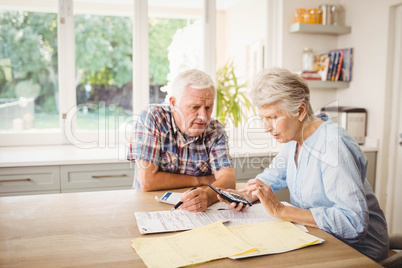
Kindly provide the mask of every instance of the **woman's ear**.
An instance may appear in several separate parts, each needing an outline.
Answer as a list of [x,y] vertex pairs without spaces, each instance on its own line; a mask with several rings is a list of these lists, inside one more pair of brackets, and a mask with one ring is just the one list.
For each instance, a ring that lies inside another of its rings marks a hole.
[[300,122],[304,120],[306,118],[307,112],[307,107],[305,103],[303,101],[299,107],[298,112],[299,112],[298,119]]

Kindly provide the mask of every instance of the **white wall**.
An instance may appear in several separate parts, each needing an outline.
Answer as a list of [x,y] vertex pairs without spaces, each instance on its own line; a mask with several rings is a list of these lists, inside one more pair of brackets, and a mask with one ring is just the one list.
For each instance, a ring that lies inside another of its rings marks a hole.
[[[387,216],[390,217],[392,212],[385,210],[393,206],[386,203],[402,203],[402,196],[395,196],[395,200],[391,200],[387,196],[388,172],[388,148],[390,116],[391,94],[389,70],[390,63],[393,59],[388,57],[389,53],[389,41],[390,39],[389,32],[391,25],[389,19],[392,5],[402,4],[402,0],[384,0],[380,1],[372,0],[359,0],[347,1],[343,0],[342,4],[347,11],[346,16],[346,23],[352,27],[352,34],[340,38],[338,45],[345,46],[349,44],[355,48],[355,58],[353,80],[349,89],[337,91],[337,98],[347,105],[356,105],[364,107],[368,110],[368,116],[367,135],[379,140],[379,150],[377,156],[376,191],[379,201]],[[402,178],[393,178],[397,180],[402,180]]]
[[266,17],[267,15],[266,0],[242,0],[223,12],[221,11],[217,12],[217,69],[227,62],[226,61],[230,59],[234,60],[236,67],[236,74],[242,78],[247,79],[247,47],[259,41],[263,41],[266,36]]

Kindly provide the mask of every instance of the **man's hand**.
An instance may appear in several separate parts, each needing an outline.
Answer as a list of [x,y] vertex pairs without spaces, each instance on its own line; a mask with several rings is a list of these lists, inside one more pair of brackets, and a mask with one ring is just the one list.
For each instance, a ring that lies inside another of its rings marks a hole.
[[201,188],[198,188],[194,190],[190,190],[184,193],[183,194],[180,200],[184,203],[180,206],[180,209],[186,210],[190,212],[201,212],[206,210],[208,206],[208,196],[205,191]]
[[[181,200],[183,203],[180,208],[192,212],[196,212],[205,211],[209,205],[218,201],[217,194],[213,190],[208,187],[204,188],[206,189],[200,188],[186,192],[182,195]],[[225,168],[218,171],[215,175],[208,176],[204,177],[210,180],[207,184],[212,184],[216,187],[225,188],[235,188],[235,177],[233,168]]]

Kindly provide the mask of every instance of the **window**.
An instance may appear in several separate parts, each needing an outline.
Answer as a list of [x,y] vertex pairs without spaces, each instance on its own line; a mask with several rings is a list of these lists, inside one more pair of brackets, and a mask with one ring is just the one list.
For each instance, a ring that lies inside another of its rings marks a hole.
[[[145,1],[121,0],[52,0],[44,2],[38,1],[14,0],[12,4],[2,3],[0,9],[0,146],[70,144],[84,143],[95,147],[106,146],[112,143],[123,142],[116,137],[123,131],[128,132],[134,116],[149,103],[160,103],[164,101],[171,82],[179,72],[191,68],[202,68],[214,78],[216,69],[235,54],[241,63],[244,59],[244,48],[251,44],[242,37],[255,42],[261,40],[259,32],[250,25],[242,27],[245,16],[254,23],[264,24],[264,19],[254,21],[253,14],[266,1],[258,0],[250,2],[243,0],[151,0]],[[243,13],[249,5],[256,6],[251,13]],[[239,71],[248,73],[243,62]],[[215,19],[215,3],[219,14]],[[129,125],[122,129],[121,124]],[[215,60],[220,64],[215,66]]]
[[161,103],[165,101],[165,97],[169,93],[172,80],[181,72],[193,68],[202,68],[203,27],[202,29],[203,0],[195,0],[185,3],[174,0],[166,0],[162,2],[157,0],[148,0],[149,12],[148,16],[149,26],[149,67],[150,103]]
[[80,14],[74,16],[75,32],[75,56],[76,70],[75,75],[76,82],[77,126],[77,130],[96,130],[100,129],[99,122],[105,122],[104,127],[112,129],[118,128],[118,120],[108,120],[111,118],[115,119],[121,117],[124,119],[132,115],[132,21],[130,17],[120,16],[110,16],[100,15]]
[[27,132],[32,132],[45,129],[59,129],[58,84],[58,67],[57,14],[48,12],[35,12],[24,9],[12,9],[2,8],[0,12],[0,133]]

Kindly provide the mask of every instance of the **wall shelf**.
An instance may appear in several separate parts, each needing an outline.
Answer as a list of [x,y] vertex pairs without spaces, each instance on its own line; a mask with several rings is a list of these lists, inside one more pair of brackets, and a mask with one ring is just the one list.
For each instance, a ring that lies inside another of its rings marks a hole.
[[294,23],[289,26],[289,32],[294,33],[302,33],[321,34],[338,35],[351,33],[351,27],[349,26],[326,25],[319,24],[299,23],[298,23]]
[[333,89],[348,88],[349,86],[349,82],[343,81],[330,81],[312,80],[306,80],[310,88],[335,88]]

